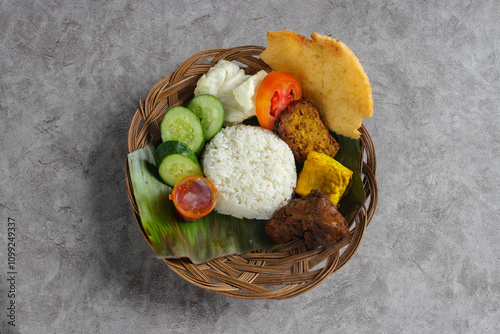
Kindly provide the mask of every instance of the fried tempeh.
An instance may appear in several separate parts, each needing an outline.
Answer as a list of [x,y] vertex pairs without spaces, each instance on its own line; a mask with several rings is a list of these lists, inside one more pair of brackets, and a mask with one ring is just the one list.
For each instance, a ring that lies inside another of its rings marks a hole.
[[286,142],[291,149],[297,162],[302,164],[306,159],[309,152],[314,151],[325,154],[333,158],[339,149],[339,145],[322,121],[319,113],[311,100],[305,99],[300,99],[290,103],[288,108],[282,111],[276,123],[276,130],[281,138]]

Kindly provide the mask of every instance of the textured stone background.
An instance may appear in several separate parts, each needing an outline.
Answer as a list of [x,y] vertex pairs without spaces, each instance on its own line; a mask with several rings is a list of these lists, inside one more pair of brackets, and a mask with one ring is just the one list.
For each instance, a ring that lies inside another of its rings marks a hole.
[[[0,143],[1,153],[0,328],[0,333],[334,333],[500,333],[500,232],[499,224],[500,152],[499,121],[500,61],[500,5],[499,1],[393,2],[372,1],[333,1],[273,1],[267,2],[219,1],[0,1]],[[345,42],[356,53],[371,80],[375,105],[374,118],[364,121],[377,148],[380,197],[378,209],[357,254],[346,266],[315,289],[299,297],[283,301],[248,301],[229,298],[191,286],[155,258],[136,226],[126,195],[124,178],[127,130],[140,95],[144,97],[155,82],[175,69],[185,58],[203,49],[254,44],[265,45],[266,30],[290,29],[308,36],[313,32],[328,34]],[[7,326],[7,218],[16,220],[17,236],[16,327]]]

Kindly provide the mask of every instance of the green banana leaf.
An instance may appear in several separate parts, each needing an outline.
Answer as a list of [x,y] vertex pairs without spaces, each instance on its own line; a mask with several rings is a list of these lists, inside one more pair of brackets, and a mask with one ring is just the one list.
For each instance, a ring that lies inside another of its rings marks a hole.
[[174,205],[169,198],[172,188],[161,181],[155,163],[154,155],[155,147],[153,143],[145,147],[128,154],[128,162],[134,196],[139,209],[142,225],[155,253],[158,258],[172,258],[189,257],[194,264],[203,263],[215,258],[226,256],[232,254],[239,254],[275,245],[271,238],[265,234],[265,225],[268,221],[251,219],[239,219],[231,216],[219,214],[214,211],[202,219],[195,222],[185,222],[178,218]]
[[342,198],[338,204],[338,211],[344,216],[346,216],[355,210],[357,207],[365,202],[365,195],[360,171],[361,153],[359,140],[354,139],[337,134],[332,132],[332,134],[340,145],[340,149],[335,156],[335,159],[344,166],[353,171],[352,182],[347,194]]

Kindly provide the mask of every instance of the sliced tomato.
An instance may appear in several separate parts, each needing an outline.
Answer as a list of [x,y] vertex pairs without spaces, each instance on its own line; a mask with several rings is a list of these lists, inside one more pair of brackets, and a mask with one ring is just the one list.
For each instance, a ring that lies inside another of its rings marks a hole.
[[256,114],[260,125],[265,128],[273,130],[277,119],[282,111],[287,108],[290,103],[294,100],[299,100],[302,96],[302,90],[300,85],[296,79],[289,73],[281,71],[273,71],[266,75],[262,81],[256,95]]

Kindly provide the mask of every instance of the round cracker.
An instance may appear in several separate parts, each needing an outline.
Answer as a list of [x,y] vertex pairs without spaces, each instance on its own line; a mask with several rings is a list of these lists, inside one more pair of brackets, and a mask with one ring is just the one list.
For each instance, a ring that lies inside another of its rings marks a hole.
[[338,40],[314,32],[310,39],[291,31],[268,31],[267,38],[267,46],[260,56],[273,70],[289,72],[298,80],[302,87],[304,97],[312,100],[319,111],[326,126],[331,130],[339,134],[352,138],[358,139],[360,135],[359,129],[364,118],[371,117],[373,113],[373,103],[371,87],[367,76],[357,57],[345,44]]

